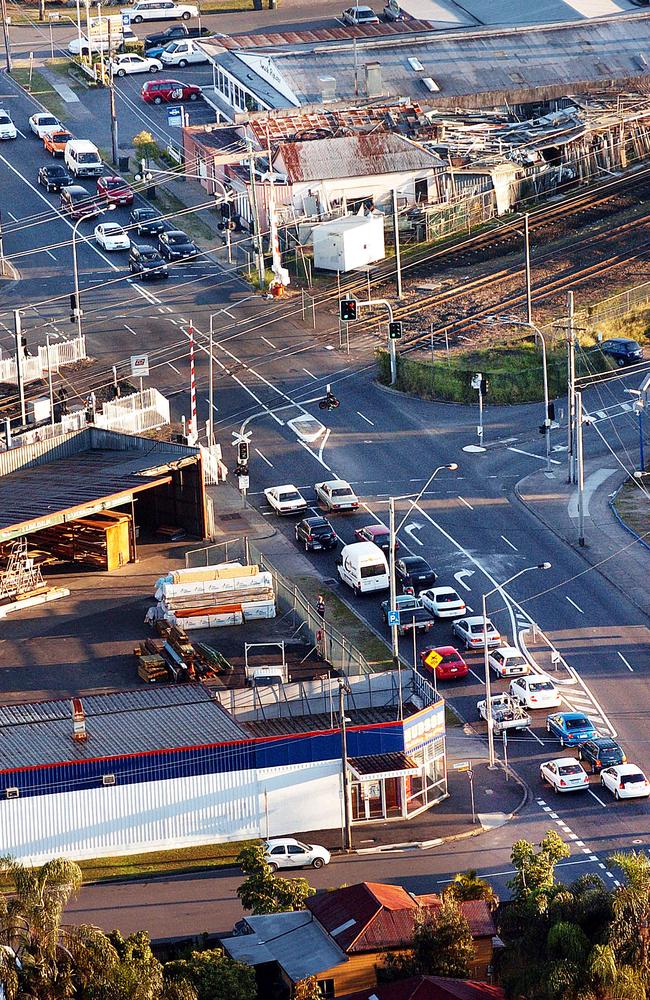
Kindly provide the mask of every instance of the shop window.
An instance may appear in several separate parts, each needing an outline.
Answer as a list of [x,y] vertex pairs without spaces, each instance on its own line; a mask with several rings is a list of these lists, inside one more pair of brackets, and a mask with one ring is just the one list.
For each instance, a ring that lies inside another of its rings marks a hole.
[[322,980],[318,980],[317,984],[322,994],[323,1000],[334,1000],[335,996],[335,987],[333,978],[329,978]]

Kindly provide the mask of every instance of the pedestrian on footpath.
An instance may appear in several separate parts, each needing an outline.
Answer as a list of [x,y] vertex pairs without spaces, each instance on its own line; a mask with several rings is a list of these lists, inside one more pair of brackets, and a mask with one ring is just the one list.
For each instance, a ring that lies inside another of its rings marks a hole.
[[325,614],[325,601],[323,595],[319,593],[317,601],[317,610],[322,620],[324,620]]

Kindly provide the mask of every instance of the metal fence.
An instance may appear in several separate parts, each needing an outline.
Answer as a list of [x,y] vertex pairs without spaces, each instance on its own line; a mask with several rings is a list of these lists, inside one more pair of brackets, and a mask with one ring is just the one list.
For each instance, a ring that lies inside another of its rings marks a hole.
[[155,429],[170,423],[170,403],[156,388],[148,388],[141,391],[111,402],[104,403],[101,414],[95,414],[95,424],[102,428],[128,434],[136,434]]
[[[84,337],[62,342],[51,343],[49,349],[49,359],[47,346],[40,346],[36,354],[22,359],[21,368],[24,382],[27,383],[45,378],[51,365],[52,371],[57,371],[60,367],[74,363],[87,357]],[[17,383],[18,378],[16,361],[14,357],[0,360],[0,382]]]

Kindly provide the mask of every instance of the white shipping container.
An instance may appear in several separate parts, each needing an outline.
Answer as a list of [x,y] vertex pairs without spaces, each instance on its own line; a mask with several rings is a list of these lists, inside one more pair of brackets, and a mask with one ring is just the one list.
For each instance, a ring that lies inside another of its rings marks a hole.
[[313,237],[314,267],[321,269],[345,273],[385,258],[384,233],[384,215],[372,216],[359,216],[355,215],[314,226]]

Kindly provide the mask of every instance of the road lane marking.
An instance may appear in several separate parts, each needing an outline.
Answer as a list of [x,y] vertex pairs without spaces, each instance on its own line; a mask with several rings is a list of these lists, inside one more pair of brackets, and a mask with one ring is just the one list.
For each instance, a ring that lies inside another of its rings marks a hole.
[[584,612],[569,596],[565,595],[566,600],[579,612],[583,614],[584,614]]
[[617,654],[625,664],[630,672],[634,672],[632,667],[624,655],[618,651],[617,650]]
[[517,547],[512,543],[503,535],[501,535],[502,540],[512,549],[517,552],[519,551]]
[[309,448],[306,443],[299,439],[299,444],[317,461],[329,472],[332,472],[331,468],[323,461],[323,459]]
[[[510,446],[507,450],[531,457],[543,462],[546,462],[546,458],[530,452],[514,447]],[[558,460],[554,459],[550,459],[551,464],[559,465],[562,463]]]
[[580,847],[584,847],[584,842],[580,840],[576,840],[576,845]]
[[467,501],[462,497],[458,494],[458,499],[467,507],[471,510],[474,510],[474,507]]
[[55,263],[57,259],[55,256],[51,251],[46,249],[45,251],[51,259],[55,261]]
[[607,804],[602,801],[591,789],[586,789],[589,793],[603,808],[607,808]]
[[131,327],[126,324],[123,324],[125,329],[127,329],[132,335],[137,336],[137,334]]
[[17,222],[19,221],[11,212],[7,211],[7,213],[13,221]]
[[261,340],[262,340],[270,347],[274,350],[277,350],[276,345],[269,341],[266,337],[262,336],[261,335]]
[[317,381],[318,379],[315,375],[305,368],[303,366],[302,370],[312,379]]
[[273,464],[258,450],[260,449],[255,448],[254,450],[258,455],[269,467],[273,468]]
[[356,411],[359,416],[371,426],[375,426],[375,425],[372,421],[359,411]]
[[181,374],[178,368],[175,367],[172,363],[168,361],[167,364],[179,375]]
[[529,728],[528,727],[525,731],[529,733],[542,746],[544,745],[542,740]]

